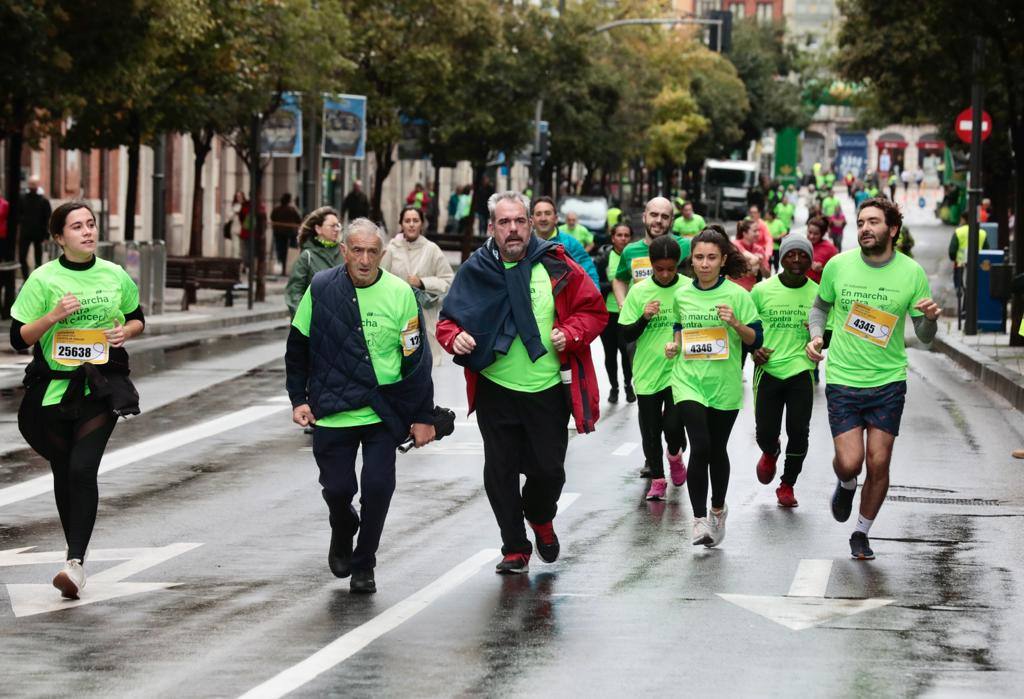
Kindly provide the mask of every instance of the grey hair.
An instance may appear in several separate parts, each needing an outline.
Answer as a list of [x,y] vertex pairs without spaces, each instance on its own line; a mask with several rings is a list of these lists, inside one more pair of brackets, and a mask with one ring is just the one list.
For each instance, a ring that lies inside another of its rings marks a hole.
[[350,221],[348,225],[344,230],[341,242],[347,245],[350,237],[354,234],[366,234],[375,235],[380,239],[382,252],[387,245],[384,235],[379,226],[369,219],[364,217],[360,217]]
[[529,216],[530,212],[530,199],[520,192],[513,190],[505,190],[507,191],[497,192],[489,197],[487,204],[490,218],[493,222],[495,216],[496,205],[501,201],[513,201],[522,205]]

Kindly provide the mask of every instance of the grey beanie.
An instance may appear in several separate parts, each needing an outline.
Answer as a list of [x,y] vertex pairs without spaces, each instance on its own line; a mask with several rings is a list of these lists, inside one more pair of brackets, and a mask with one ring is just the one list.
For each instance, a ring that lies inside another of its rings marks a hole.
[[809,257],[813,259],[813,246],[805,235],[796,233],[790,233],[783,238],[780,245],[779,259],[785,256],[789,251],[796,250],[804,251]]

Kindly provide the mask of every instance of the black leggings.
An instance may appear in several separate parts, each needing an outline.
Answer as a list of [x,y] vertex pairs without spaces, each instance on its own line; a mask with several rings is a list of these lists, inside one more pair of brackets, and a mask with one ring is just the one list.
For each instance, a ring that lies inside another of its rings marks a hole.
[[808,450],[809,426],[813,403],[813,381],[810,371],[803,371],[786,379],[778,379],[759,367],[755,371],[755,403],[756,441],[762,452],[775,453],[778,448],[784,409],[787,438],[784,472],[781,481],[791,486],[795,485]]
[[662,454],[662,434],[664,434],[669,451],[674,454],[686,448],[686,437],[682,422],[678,418],[675,404],[673,403],[671,387],[667,387],[660,392],[655,394],[637,396],[639,424],[645,460],[653,478],[664,478],[664,458]]
[[618,313],[609,313],[608,323],[600,336],[604,352],[606,371],[612,388],[618,388],[616,357],[617,353],[621,354],[621,362],[625,386],[630,386],[632,382],[632,362],[630,354],[627,349],[627,345],[618,327]]
[[724,507],[730,472],[730,465],[727,450],[727,443],[739,410],[722,410],[706,407],[695,401],[684,401],[676,405],[677,414],[685,426],[691,448],[687,485],[694,517],[707,517],[707,502],[709,475],[712,495],[711,504],[715,509]]
[[[68,547],[67,559],[84,560],[96,519],[98,506],[97,472],[106,446],[116,423],[116,416],[105,401],[86,397],[82,402],[79,417],[73,419],[63,418],[57,405],[42,407],[36,402],[21,407],[28,414],[19,417],[39,421],[46,426],[41,433],[44,444],[30,444],[38,452],[49,461],[54,479],[54,493],[59,516]],[[26,392],[26,400],[39,399],[39,392]]]

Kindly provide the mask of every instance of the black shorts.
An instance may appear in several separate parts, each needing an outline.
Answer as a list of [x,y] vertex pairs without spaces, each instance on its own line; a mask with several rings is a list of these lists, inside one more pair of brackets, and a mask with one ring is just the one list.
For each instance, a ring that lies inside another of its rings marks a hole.
[[827,409],[831,433],[834,438],[854,428],[871,426],[898,437],[906,394],[906,381],[898,381],[876,387],[861,388],[830,384],[826,386]]

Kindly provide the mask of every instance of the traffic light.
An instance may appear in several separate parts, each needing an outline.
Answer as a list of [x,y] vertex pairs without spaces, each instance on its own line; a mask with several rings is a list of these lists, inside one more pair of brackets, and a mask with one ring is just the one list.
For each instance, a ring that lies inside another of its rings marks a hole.
[[709,40],[708,45],[711,50],[723,53],[728,53],[731,49],[731,36],[732,14],[729,10],[716,10],[707,12],[707,19],[717,20],[721,20],[721,25],[710,25],[709,30]]

